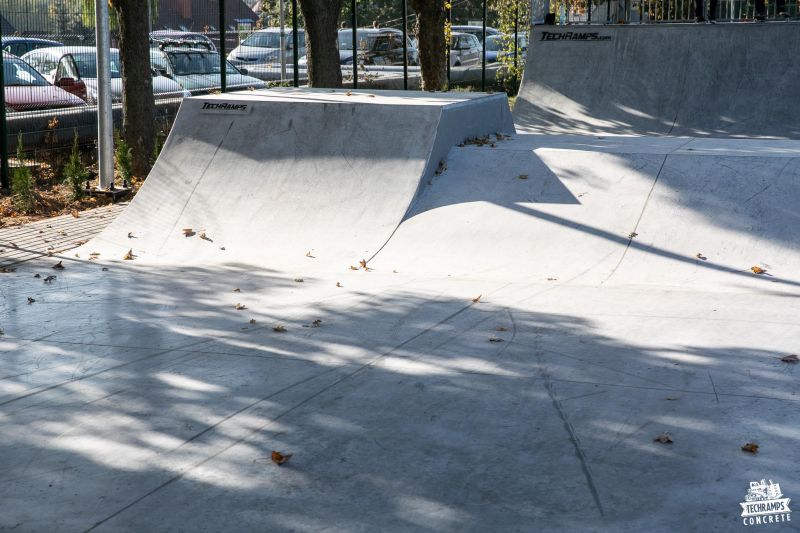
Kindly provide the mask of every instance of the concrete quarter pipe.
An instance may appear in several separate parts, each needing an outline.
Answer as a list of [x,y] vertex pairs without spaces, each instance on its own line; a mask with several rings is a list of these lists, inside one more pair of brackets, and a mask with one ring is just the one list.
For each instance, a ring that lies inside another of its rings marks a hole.
[[[0,277],[0,415],[0,528],[24,531],[609,531],[729,531],[742,527],[741,506],[751,481],[773,479],[790,499],[800,493],[796,367],[780,359],[798,350],[798,217],[800,145],[793,141],[679,137],[515,134],[504,96],[310,91],[266,91],[187,99],[154,171],[127,211],[96,239],[73,253],[24,264]],[[604,101],[559,118],[558,127],[590,133],[589,117],[609,109]],[[531,95],[532,83],[554,86],[532,58],[522,95]],[[517,109],[518,128],[542,125],[529,99]],[[280,467],[270,460],[272,450],[294,455]],[[747,442],[761,445],[756,455],[741,450]],[[780,124],[766,136],[789,136]]]

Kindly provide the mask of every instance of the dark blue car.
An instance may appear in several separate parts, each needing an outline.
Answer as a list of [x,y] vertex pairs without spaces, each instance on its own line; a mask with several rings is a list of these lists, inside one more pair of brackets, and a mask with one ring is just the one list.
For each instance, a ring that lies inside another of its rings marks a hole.
[[19,57],[31,51],[42,48],[57,46],[63,46],[63,43],[56,41],[38,38],[7,36],[2,36],[2,50]]

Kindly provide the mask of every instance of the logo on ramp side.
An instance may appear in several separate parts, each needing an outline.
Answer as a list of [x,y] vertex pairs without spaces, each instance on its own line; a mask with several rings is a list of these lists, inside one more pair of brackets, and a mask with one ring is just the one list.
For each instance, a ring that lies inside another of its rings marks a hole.
[[743,525],[758,525],[791,522],[791,509],[789,508],[790,498],[785,498],[778,483],[775,483],[771,480],[761,479],[763,480],[750,482],[748,491],[745,497],[745,502],[741,502],[742,511],[741,515]]
[[598,32],[555,32],[543,31],[541,35],[541,41],[611,41],[611,35],[602,35]]
[[230,113],[237,114],[246,114],[250,112],[251,108],[250,104],[245,104],[225,102],[203,102],[201,109],[202,112],[211,113],[222,113],[226,114]]

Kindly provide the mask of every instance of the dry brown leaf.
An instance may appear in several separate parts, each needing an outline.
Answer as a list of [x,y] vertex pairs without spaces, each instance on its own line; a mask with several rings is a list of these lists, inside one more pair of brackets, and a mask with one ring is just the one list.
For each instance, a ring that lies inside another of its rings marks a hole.
[[108,271],[110,270],[106,267],[104,267],[100,270],[105,272]]
[[295,277],[294,282],[301,283],[305,282],[303,278],[296,278]]
[[72,209],[71,214],[74,218],[80,218],[80,214],[78,210],[73,210]]
[[353,95],[352,91],[348,91],[346,94],[346,96],[351,96]]
[[749,442],[747,443],[741,447],[742,451],[749,452],[747,453],[757,454],[759,449],[759,445],[756,443]]
[[752,271],[752,272],[758,275],[765,274],[767,271],[761,267],[759,266],[754,266],[749,269]]
[[37,273],[37,274],[34,275],[34,278],[41,278],[41,275]]
[[634,232],[630,232],[628,235],[628,238],[631,239],[632,239],[638,236],[638,233]]
[[272,328],[274,332],[285,332],[287,331],[285,327],[282,325],[277,325]]
[[195,235],[195,233],[192,228],[183,228],[182,231],[185,237],[190,237],[194,235]]
[[239,303],[237,303],[234,308],[236,309],[234,310],[243,310],[247,309],[246,305]]
[[368,270],[367,263],[367,261],[363,259],[359,261],[359,264],[363,269]]
[[316,256],[313,256],[311,251],[309,251],[304,255],[309,258],[313,258]]
[[497,343],[505,341],[503,339],[495,336],[493,336],[489,338],[489,342]]
[[0,273],[11,273],[16,271],[16,269],[14,268],[0,267]]
[[49,284],[54,280],[58,278],[54,275],[50,275],[46,277],[43,279],[44,283]]
[[133,260],[135,257],[132,251],[132,249],[128,249],[130,250],[123,256],[123,260]]
[[516,177],[521,180],[526,180],[530,177],[529,176],[528,174],[520,174],[520,175]]
[[136,238],[133,233],[134,232],[129,232],[128,231],[127,236],[129,239]]
[[670,436],[668,432],[662,432],[662,433],[653,439],[656,443],[657,442],[665,444],[673,443],[673,441]]
[[340,287],[339,288],[343,287],[340,282],[336,282],[336,287]]
[[201,232],[199,236],[200,239],[205,240],[211,242],[213,242],[206,234],[205,232]]
[[252,324],[256,324],[256,320],[254,319],[250,319],[249,323]]
[[475,303],[479,303],[482,297],[482,294],[481,294],[471,300],[473,301],[471,302]]
[[240,293],[241,291],[241,289],[240,288],[236,288],[232,291],[235,292]]
[[59,262],[51,268],[58,270],[62,270],[65,268],[62,263],[63,263],[63,261],[59,261]]
[[696,256],[696,258],[703,261],[707,260],[707,257],[705,256],[701,253],[697,253]]
[[27,297],[27,302],[30,306],[32,304],[36,301],[35,299],[31,297]]
[[350,265],[349,268],[351,270],[355,270],[353,271],[359,270],[359,268],[352,265]]
[[280,452],[276,451],[272,451],[271,455],[271,459],[276,465],[281,465],[285,463],[290,460],[293,454],[284,454]]
[[797,363],[799,359],[797,355],[795,354],[791,354],[785,356],[781,358],[781,361],[787,363]]
[[501,326],[497,326],[495,329],[495,331],[501,332],[505,332],[508,331],[508,328]]

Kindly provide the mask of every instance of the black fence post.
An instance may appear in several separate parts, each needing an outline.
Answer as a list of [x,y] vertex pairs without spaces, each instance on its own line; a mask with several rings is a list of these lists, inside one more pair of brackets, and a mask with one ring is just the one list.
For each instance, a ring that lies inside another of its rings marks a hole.
[[358,19],[357,14],[357,0],[352,0],[351,4],[352,12],[351,22],[352,24],[352,40],[353,56],[352,60],[353,80],[353,88],[358,89],[358,49],[357,24]]
[[6,191],[10,190],[9,162],[8,145],[8,129],[5,104],[5,99],[4,60],[4,52],[0,49],[0,188]]
[[592,0],[587,0],[587,7],[588,5],[587,14],[587,24],[591,24],[592,20]]
[[407,0],[402,0],[403,35],[403,65],[404,79],[403,84],[404,90],[408,90],[408,43],[407,20],[408,15],[407,12]]
[[482,92],[486,92],[486,33],[487,11],[487,0],[483,0],[482,27],[482,40],[483,44],[482,49],[482,64],[481,87]]
[[515,1],[515,11],[514,34],[514,68],[513,83],[513,87],[515,91],[517,86],[518,58],[519,16],[519,0]]
[[220,41],[220,56],[221,92],[226,92],[227,84],[226,73],[227,75],[226,50],[226,39],[225,0],[219,0],[218,4],[219,8]]
[[298,33],[299,29],[298,18],[298,4],[297,0],[292,0],[292,16],[293,38],[293,83],[295,88],[299,87],[299,37]]

